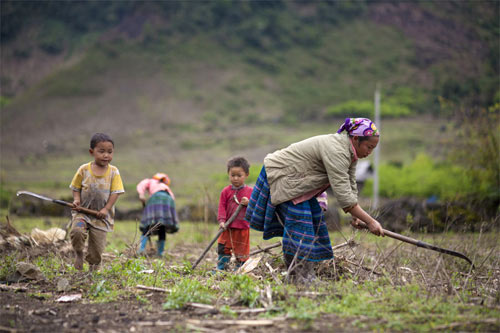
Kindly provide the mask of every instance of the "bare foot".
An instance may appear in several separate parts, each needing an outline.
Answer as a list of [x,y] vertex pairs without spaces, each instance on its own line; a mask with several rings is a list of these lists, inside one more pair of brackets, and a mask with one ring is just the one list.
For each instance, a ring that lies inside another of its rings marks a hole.
[[80,271],[83,270],[83,260],[84,260],[83,256],[83,252],[81,251],[75,251],[76,256],[75,258],[74,265],[75,269],[80,270]]

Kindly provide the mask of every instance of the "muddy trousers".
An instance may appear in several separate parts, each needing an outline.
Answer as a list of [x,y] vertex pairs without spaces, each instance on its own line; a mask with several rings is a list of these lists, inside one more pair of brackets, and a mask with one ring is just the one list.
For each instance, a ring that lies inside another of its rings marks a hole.
[[77,219],[72,221],[72,226],[70,235],[72,246],[75,252],[83,252],[85,248],[85,243],[88,237],[87,253],[85,260],[92,265],[98,265],[101,263],[102,257],[106,244],[106,232],[92,227],[82,220]]

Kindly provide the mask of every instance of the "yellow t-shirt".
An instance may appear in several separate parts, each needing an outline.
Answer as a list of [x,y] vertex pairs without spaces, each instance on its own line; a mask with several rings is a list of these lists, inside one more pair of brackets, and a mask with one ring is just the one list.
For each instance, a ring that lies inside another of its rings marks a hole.
[[[105,174],[101,176],[94,175],[91,168],[91,162],[80,166],[73,178],[70,187],[73,191],[77,191],[81,193],[81,206],[87,208],[99,211],[101,209],[105,206],[111,193],[125,193],[121,177],[119,171],[115,166],[109,165]],[[102,220],[100,224],[96,218],[82,213],[73,212],[73,218],[78,217],[83,219],[90,223],[102,226]],[[105,220],[112,226],[114,222],[114,205]]]

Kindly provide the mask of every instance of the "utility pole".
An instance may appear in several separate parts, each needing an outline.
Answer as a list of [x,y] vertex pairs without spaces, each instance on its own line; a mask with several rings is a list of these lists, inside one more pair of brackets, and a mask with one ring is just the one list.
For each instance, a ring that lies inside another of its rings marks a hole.
[[[379,204],[379,169],[380,147],[380,141],[374,151],[374,171],[373,194],[373,198],[372,209],[377,209]],[[381,128],[380,105],[380,85],[377,83],[375,91],[374,101],[375,107],[375,123],[380,133]]]

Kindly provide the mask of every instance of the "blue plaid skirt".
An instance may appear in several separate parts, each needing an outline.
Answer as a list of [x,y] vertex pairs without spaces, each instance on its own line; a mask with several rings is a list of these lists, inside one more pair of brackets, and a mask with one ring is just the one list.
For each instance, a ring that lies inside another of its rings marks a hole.
[[158,191],[151,196],[148,200],[142,214],[140,229],[142,231],[148,230],[149,228],[158,223],[164,225],[167,233],[176,233],[179,229],[179,225],[175,207],[175,203],[171,196],[166,191]]
[[283,252],[292,255],[297,254],[298,258],[310,261],[319,261],[333,259],[333,253],[328,232],[323,213],[316,198],[295,205],[290,201],[274,206],[271,203],[270,190],[265,169],[265,167],[263,167],[255,185],[246,211],[245,219],[249,222],[252,229],[263,232],[263,238],[266,240],[275,237],[283,237]]

